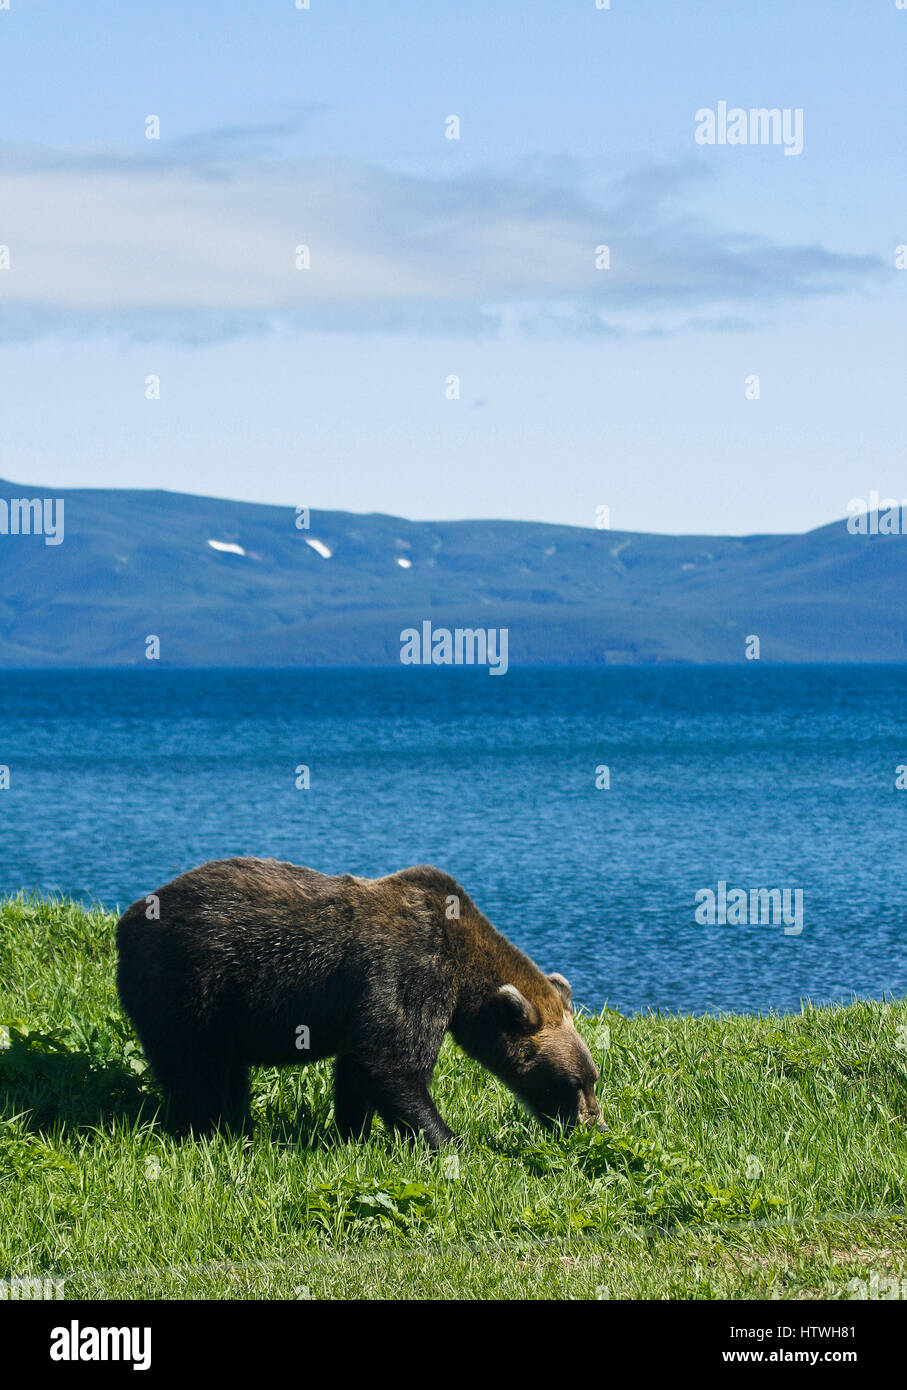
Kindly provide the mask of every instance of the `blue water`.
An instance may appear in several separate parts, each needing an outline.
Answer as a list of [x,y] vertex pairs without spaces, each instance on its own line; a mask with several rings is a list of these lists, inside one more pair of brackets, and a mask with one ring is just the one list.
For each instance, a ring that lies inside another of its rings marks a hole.
[[[454,874],[496,925],[547,969],[567,974],[581,1003],[633,1011],[655,1006],[672,1011],[796,1009],[805,997],[817,1002],[907,993],[907,792],[895,790],[896,766],[907,761],[907,668],[775,668],[753,664],[730,668],[511,670],[502,678],[477,670],[178,672],[155,667],[122,673],[5,673],[0,680],[0,763],[10,766],[11,786],[0,794],[0,890],[54,890],[121,907],[205,859],[236,854],[270,855],[330,871],[377,875],[427,860]],[[786,935],[781,926],[699,926],[694,919],[695,894],[724,880],[732,886],[803,889],[803,933]],[[610,767],[611,790],[595,789],[595,768]],[[294,786],[298,764],[311,767],[310,790]]]

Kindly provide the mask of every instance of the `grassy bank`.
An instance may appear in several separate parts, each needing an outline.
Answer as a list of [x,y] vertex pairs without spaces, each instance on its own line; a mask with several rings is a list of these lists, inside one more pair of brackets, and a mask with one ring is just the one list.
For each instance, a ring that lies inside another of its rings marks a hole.
[[330,1065],[254,1073],[252,1134],[175,1144],[155,1122],[158,1096],[115,995],[112,916],[67,904],[15,898],[0,907],[0,1277],[62,1277],[69,1297],[242,1297],[854,1298],[854,1284],[907,1278],[907,1005],[862,1004],[767,1018],[585,1017],[578,1022],[602,1068],[601,1095],[610,1133],[547,1138],[504,1089],[446,1040],[433,1088],[441,1113],[466,1140],[463,1151],[435,1154],[391,1140],[378,1122],[367,1146],[342,1145],[331,1132]]

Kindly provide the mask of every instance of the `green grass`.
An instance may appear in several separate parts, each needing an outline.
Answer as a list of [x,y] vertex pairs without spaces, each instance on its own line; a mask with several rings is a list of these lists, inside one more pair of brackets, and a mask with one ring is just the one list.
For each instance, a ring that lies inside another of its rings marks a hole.
[[610,1133],[546,1136],[497,1082],[446,1040],[432,1087],[442,1113],[466,1141],[463,1150],[435,1153],[394,1140],[378,1123],[366,1146],[341,1144],[333,1131],[329,1064],[253,1074],[253,1128],[248,1135],[174,1143],[157,1124],[158,1093],[116,998],[112,916],[63,902],[17,897],[0,907],[0,1277],[63,1277],[67,1297],[789,1298],[854,1296],[853,1279],[907,1279],[907,1005],[867,1003],[769,1017],[582,1017],[578,1023],[602,1067],[600,1094]]

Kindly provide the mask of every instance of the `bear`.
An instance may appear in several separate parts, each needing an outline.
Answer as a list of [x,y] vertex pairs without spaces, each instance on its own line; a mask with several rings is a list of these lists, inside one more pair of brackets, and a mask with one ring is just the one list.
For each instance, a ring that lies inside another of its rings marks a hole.
[[605,1127],[596,1095],[598,1068],[574,1025],[571,986],[561,974],[547,974],[495,929],[451,876],[426,864],[374,879],[329,875],[273,859],[233,858],[202,864],[130,906],[117,923],[118,993],[165,1096],[169,1126],[179,1134],[242,1124],[248,1111],[250,1066],[299,1064],[334,1057],[334,1120],[343,1140],[367,1139],[376,1111],[390,1129],[437,1147],[456,1139],[431,1100],[429,1083],[445,1033],[507,1086],[544,1125]]

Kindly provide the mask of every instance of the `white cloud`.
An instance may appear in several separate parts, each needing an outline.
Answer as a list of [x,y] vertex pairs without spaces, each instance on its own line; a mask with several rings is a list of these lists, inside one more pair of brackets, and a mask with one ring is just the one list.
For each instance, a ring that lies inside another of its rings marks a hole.
[[[726,330],[769,305],[862,287],[882,274],[878,259],[726,233],[703,224],[687,210],[704,170],[698,165],[645,170],[593,190],[572,166],[529,163],[438,180],[350,161],[309,159],[262,160],[238,157],[230,141],[220,162],[187,160],[151,143],[142,153],[0,149],[1,240],[10,247],[10,269],[0,273],[0,334],[10,339],[48,331],[118,331],[142,338],[177,336],[208,340],[281,328],[412,330],[487,333],[507,328],[530,333],[668,332],[693,321]],[[594,248],[610,246],[611,270],[595,269]],[[296,269],[296,247],[310,247],[311,269]]]

